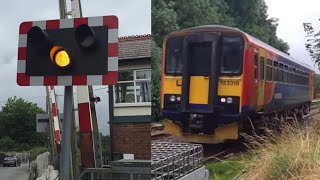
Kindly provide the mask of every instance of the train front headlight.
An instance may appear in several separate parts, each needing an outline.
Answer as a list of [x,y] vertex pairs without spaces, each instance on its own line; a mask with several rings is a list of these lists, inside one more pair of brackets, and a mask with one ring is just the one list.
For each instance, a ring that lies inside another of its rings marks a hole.
[[176,99],[175,95],[171,95],[169,99],[171,103],[172,102],[175,102],[176,100]]
[[226,98],[222,98],[219,100],[223,103],[227,102],[226,101]]
[[234,101],[233,100],[231,97],[228,97],[226,100],[227,103],[230,104]]

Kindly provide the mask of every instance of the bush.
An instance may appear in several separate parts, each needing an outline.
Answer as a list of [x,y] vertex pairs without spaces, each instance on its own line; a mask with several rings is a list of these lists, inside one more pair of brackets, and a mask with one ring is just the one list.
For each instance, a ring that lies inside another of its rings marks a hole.
[[0,150],[3,151],[11,151],[15,150],[16,144],[16,142],[9,137],[6,136],[6,137],[1,138],[0,141]]
[[43,153],[48,151],[48,149],[44,147],[36,147],[38,148],[34,148],[29,151],[30,152],[30,156],[31,160],[35,160],[37,157],[39,155]]

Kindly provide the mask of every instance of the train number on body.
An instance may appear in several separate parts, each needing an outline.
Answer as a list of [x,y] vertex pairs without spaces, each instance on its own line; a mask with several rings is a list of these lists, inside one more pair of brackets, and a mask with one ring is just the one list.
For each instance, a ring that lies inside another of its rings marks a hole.
[[239,86],[240,85],[240,81],[234,80],[222,80],[220,81],[221,85],[234,86]]

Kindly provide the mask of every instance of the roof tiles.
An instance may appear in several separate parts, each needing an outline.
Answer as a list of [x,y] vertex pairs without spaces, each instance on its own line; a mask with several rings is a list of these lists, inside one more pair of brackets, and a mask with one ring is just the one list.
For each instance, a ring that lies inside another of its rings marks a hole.
[[142,58],[151,57],[151,35],[149,34],[147,35],[142,35],[130,36],[120,37],[119,40],[119,59],[129,59]]

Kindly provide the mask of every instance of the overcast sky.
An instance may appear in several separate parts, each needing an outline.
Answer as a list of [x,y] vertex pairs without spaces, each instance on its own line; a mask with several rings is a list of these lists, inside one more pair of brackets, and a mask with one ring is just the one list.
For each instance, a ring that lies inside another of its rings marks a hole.
[[268,6],[268,11],[269,17],[274,17],[279,18],[279,25],[277,31],[277,36],[282,39],[289,44],[290,48],[290,55],[299,61],[303,61],[314,67],[314,64],[305,48],[306,39],[302,24],[305,22],[311,22],[314,26],[315,29],[320,30],[320,21],[318,20],[320,17],[320,13],[319,9],[320,5],[320,0],[305,0],[301,1],[293,0],[265,0]]
[[[16,83],[16,70],[17,58],[18,36],[18,31],[20,23],[24,21],[46,20],[53,19],[59,19],[59,13],[58,0],[12,0],[1,2],[0,11],[0,96],[0,106],[3,106],[8,97],[16,96],[24,98],[29,98],[28,100],[36,103],[45,110],[45,91],[44,87],[19,87]],[[83,16],[94,16],[117,15],[119,20],[119,36],[124,36],[144,34],[151,34],[151,0],[82,0],[82,6]],[[95,92],[99,95],[103,101],[97,104],[97,113],[101,126],[100,124],[101,131],[106,131],[107,125],[106,120],[102,117],[106,117],[106,111],[107,105],[106,98],[107,96],[106,89],[101,89]],[[61,111],[63,111],[62,103],[63,101],[63,97],[59,96],[59,103]],[[59,88],[57,91],[58,94],[63,94],[63,89]],[[66,0],[69,5],[71,0]]]

